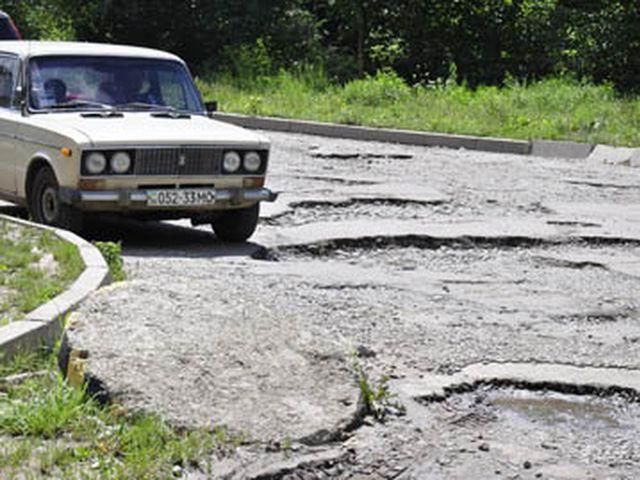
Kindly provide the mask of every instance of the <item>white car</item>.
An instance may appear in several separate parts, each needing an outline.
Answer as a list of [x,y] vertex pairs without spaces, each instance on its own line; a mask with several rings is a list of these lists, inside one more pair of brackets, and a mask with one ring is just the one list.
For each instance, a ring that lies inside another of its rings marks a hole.
[[270,143],[262,135],[211,119],[185,64],[180,58],[165,52],[143,48],[102,44],[55,42],[7,41],[0,43],[0,198],[26,206],[35,221],[76,230],[81,227],[83,217],[91,212],[114,212],[137,218],[164,219],[190,218],[193,224],[211,224],[218,238],[228,241],[245,241],[255,230],[259,215],[259,201],[275,201],[276,195],[264,186]]

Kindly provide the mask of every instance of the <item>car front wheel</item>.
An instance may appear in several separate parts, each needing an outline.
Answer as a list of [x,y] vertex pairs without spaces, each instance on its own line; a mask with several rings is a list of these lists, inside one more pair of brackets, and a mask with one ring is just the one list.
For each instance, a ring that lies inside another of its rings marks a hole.
[[259,218],[259,203],[250,207],[241,209],[233,210],[224,213],[211,225],[216,235],[220,240],[232,242],[242,242],[247,240],[255,232]]
[[59,186],[54,173],[50,168],[42,168],[36,174],[31,185],[29,203],[29,211],[31,216],[36,222],[48,225],[59,227],[77,232],[82,229],[82,213],[68,205],[61,202],[59,196]]

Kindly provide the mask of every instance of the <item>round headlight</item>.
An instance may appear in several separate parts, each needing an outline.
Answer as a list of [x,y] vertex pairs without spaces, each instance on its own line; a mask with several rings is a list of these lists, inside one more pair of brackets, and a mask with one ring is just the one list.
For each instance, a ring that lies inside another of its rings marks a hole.
[[244,159],[244,169],[249,172],[256,172],[260,169],[261,165],[261,158],[258,152],[252,151],[245,154]]
[[130,169],[131,165],[131,158],[129,154],[125,152],[116,152],[111,158],[110,162],[111,168],[114,173],[120,174],[124,174]]
[[107,164],[107,160],[104,154],[100,152],[92,152],[86,157],[85,162],[85,166],[88,173],[96,175],[104,172],[106,168]]
[[241,164],[241,158],[239,154],[235,151],[230,151],[225,153],[223,160],[223,169],[227,172],[231,173],[236,172],[240,168]]

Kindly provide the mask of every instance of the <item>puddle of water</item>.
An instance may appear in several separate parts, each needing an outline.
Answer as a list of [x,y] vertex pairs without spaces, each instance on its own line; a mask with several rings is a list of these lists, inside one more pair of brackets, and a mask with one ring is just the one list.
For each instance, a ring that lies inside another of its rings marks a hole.
[[511,422],[525,422],[541,424],[548,426],[557,426],[570,423],[575,427],[583,427],[587,429],[604,428],[618,428],[622,426],[616,404],[586,396],[580,396],[564,395],[556,393],[539,393],[524,391],[496,391],[491,394],[488,400],[490,404],[501,410],[501,414],[508,417]]
[[[423,431],[425,436],[435,435],[441,448],[434,454],[440,456],[446,453],[454,456],[451,467],[442,478],[471,478],[469,472],[480,470],[520,473],[515,476],[498,476],[494,478],[548,478],[567,480],[611,478],[637,478],[640,461],[640,403],[631,402],[620,396],[603,397],[523,390],[516,388],[495,388],[487,386],[472,392],[453,395],[444,402],[429,405]],[[528,470],[530,475],[519,476]]]

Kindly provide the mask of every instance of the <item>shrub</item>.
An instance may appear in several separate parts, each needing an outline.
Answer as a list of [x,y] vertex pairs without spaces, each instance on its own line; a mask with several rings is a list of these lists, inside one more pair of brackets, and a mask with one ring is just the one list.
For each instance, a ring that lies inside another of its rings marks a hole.
[[227,60],[230,72],[240,84],[253,83],[261,80],[269,76],[272,72],[272,62],[264,42],[260,37],[252,44],[244,44],[237,47],[230,47],[226,48],[223,55]]
[[364,79],[356,80],[347,83],[344,87],[343,93],[346,103],[373,106],[388,103],[394,103],[405,99],[411,95],[411,88],[406,84],[404,80],[391,70],[384,70],[379,72],[373,77],[368,76]]

